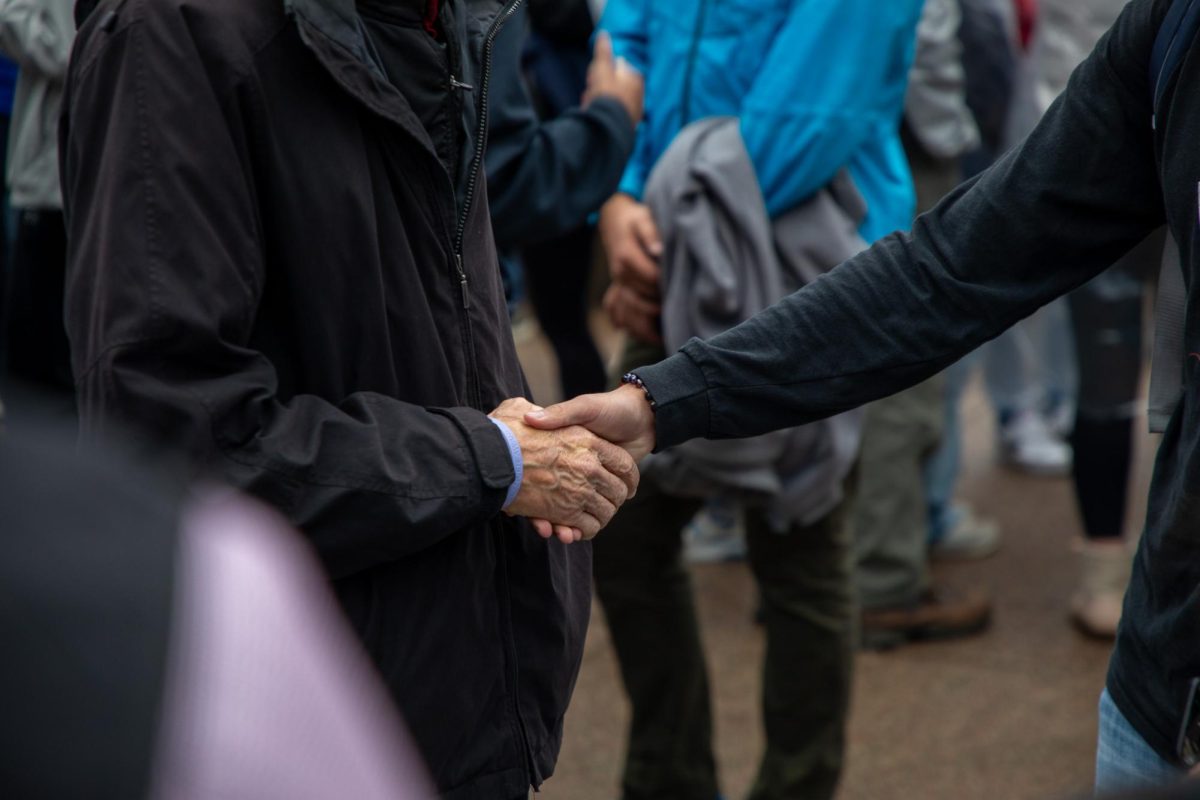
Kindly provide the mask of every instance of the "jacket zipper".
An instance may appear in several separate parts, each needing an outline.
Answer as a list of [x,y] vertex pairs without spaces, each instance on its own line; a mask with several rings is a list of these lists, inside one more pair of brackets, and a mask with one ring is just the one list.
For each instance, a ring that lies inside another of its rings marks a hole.
[[[463,247],[466,225],[478,187],[479,175],[487,144],[488,104],[492,56],[495,40],[501,28],[523,4],[523,0],[511,0],[492,23],[484,38],[477,101],[477,124],[474,153],[468,169],[466,191],[454,238],[454,248],[469,344],[469,366],[474,396],[479,404],[478,376],[469,316],[469,284],[463,261]],[[523,748],[530,782],[536,787],[542,782],[536,766],[528,733],[519,708],[519,678],[511,616],[511,601],[503,530],[498,528],[496,545],[498,557],[503,565],[506,607],[504,613],[508,628],[507,653],[511,665],[512,711]]]
[[[481,62],[480,89],[477,95],[477,124],[473,155],[468,168],[467,181],[463,204],[457,222],[453,243],[456,273],[460,290],[467,348],[469,390],[472,404],[478,408],[482,403],[470,315],[470,286],[464,263],[463,247],[467,222],[478,187],[480,171],[486,149],[488,116],[488,100],[492,54],[495,40],[502,27],[516,12],[524,0],[512,0],[491,23],[484,39]],[[451,74],[450,85],[453,90],[463,91],[467,86]]]
[[[502,26],[513,16],[523,3],[523,0],[511,0],[492,23],[484,39],[481,65],[480,88],[477,101],[478,105],[478,118],[474,153],[469,167],[466,192],[463,207],[459,217],[455,235],[455,250],[461,259],[462,248],[467,220],[478,185],[479,173],[486,148],[488,115],[487,99],[489,91],[492,53],[495,40]],[[464,272],[461,277],[465,284],[466,277]]]
[[681,106],[681,116],[680,127],[686,126],[690,122],[691,108],[692,83],[694,78],[694,69],[699,47],[700,40],[705,24],[709,4],[709,0],[702,0],[701,5],[698,11],[685,71],[683,94]]

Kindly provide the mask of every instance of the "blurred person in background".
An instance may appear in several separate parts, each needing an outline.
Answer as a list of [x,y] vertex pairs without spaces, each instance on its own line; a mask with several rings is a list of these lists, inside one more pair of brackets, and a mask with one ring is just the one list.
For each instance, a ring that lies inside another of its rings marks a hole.
[[[853,516],[856,561],[855,580],[862,609],[862,643],[869,648],[889,648],[916,639],[953,637],[974,633],[986,627],[992,609],[989,596],[979,588],[955,589],[931,584],[928,566],[931,555],[965,558],[989,556],[1000,546],[997,526],[965,513],[931,545],[926,483],[926,468],[941,439],[944,416],[944,379],[940,374],[913,387],[866,406],[857,496]],[[918,212],[926,211],[958,185],[961,175],[960,158],[980,145],[980,134],[965,101],[965,79],[959,35],[961,12],[958,0],[925,0],[917,35],[916,53],[909,77],[901,135],[915,184]]]
[[[957,33],[962,79],[962,94],[946,94],[967,107],[960,114],[969,114],[978,135],[977,146],[963,153],[960,160],[960,180],[974,176],[991,164],[1002,151],[1015,75],[1019,30],[1032,23],[1018,22],[1009,0],[959,0],[960,21]],[[944,370],[944,414],[941,425],[942,435],[938,446],[926,463],[925,478],[930,547],[933,554],[953,557],[988,554],[989,547],[956,547],[945,544],[954,540],[956,528],[968,541],[999,542],[999,530],[994,520],[979,515],[956,494],[962,443],[960,404],[972,369],[981,359],[988,360],[993,341]],[[1032,7],[1026,2],[1022,21],[1032,15]]]
[[[1063,477],[1070,474],[1074,456],[1068,441],[1074,415],[1078,381],[1068,304],[1065,298],[1048,304],[983,348],[983,375],[988,396],[996,416],[996,444],[1000,463],[1034,476]],[[1046,69],[1057,69],[1047,64],[1037,37],[1045,9],[1042,3],[1016,0],[1013,4],[1017,50],[1011,95],[1007,104],[1002,136],[1003,150],[1019,145],[1034,126],[1047,106],[1036,99],[1045,95]],[[1065,84],[1066,77],[1090,47],[1066,67],[1059,80]],[[1086,15],[1094,2],[1075,3]]]
[[402,711],[440,792],[458,797],[521,798],[552,774],[582,653],[591,602],[591,546],[566,544],[596,533],[637,485],[637,468],[626,452],[580,429],[548,439],[519,418],[529,407],[501,286],[483,169],[494,45],[517,4],[458,0],[211,0],[101,0],[81,24],[64,95],[61,156],[69,248],[67,314],[85,443],[102,442],[134,430],[141,445],[174,451],[194,469],[271,503],[313,543],[344,610]]
[[0,322],[6,327],[0,342],[6,350],[0,361],[12,379],[3,384],[10,416],[24,405],[15,397],[17,382],[39,388],[39,402],[51,403],[65,416],[73,416],[74,392],[67,336],[63,321],[64,277],[66,266],[66,230],[63,217],[58,158],[58,122],[68,61],[75,32],[72,0],[0,0],[0,51],[19,66],[10,126],[5,178],[10,202],[16,213],[16,230]]
[[[588,284],[591,273],[594,229],[587,219],[614,193],[632,149],[642,110],[643,78],[625,63],[614,59],[608,37],[598,36],[590,65],[588,55],[593,26],[590,8],[583,0],[560,2],[534,2],[519,10],[498,37],[495,50],[486,163],[492,220],[502,260],[520,260],[532,308],[556,355],[563,398],[604,389],[605,369],[588,327]],[[538,96],[536,103],[522,73],[523,60]]]
[[[1071,450],[1065,440],[1074,406],[1074,362],[1063,304],[1023,321],[946,370],[946,411],[943,441],[928,465],[928,496],[931,544],[937,542],[964,519],[971,523],[974,510],[954,497],[960,465],[962,437],[960,407],[969,379],[977,366],[982,374],[986,396],[995,414],[997,462],[1034,476],[1066,476],[1071,466]],[[966,102],[981,132],[981,145],[963,157],[963,178],[969,178],[981,172],[1029,131],[1024,129],[1014,137],[1014,117],[1028,119],[1027,112],[1014,113],[1014,95],[1028,93],[1032,77],[1025,54],[1037,16],[1034,0],[962,0],[962,23],[959,34],[963,47],[963,64],[966,76]]]
[[[985,392],[995,414],[997,461],[1034,476],[1060,476],[1071,468],[1071,450],[1065,440],[1074,408],[1075,383],[1071,337],[1062,303],[1021,322],[945,370],[945,411],[942,441],[928,462],[926,479],[930,545],[933,552],[959,558],[942,546],[960,525],[969,531],[997,530],[995,521],[980,515],[956,495],[963,435],[960,408],[971,374],[980,366]],[[1031,0],[961,0],[962,18],[960,30],[967,105],[980,131],[980,145],[962,156],[963,178],[977,175],[1029,131],[1014,132],[1014,119],[1028,119],[1028,113],[1014,107],[1031,93],[1032,76],[1026,51],[1034,28],[1036,4]]]
[[[1185,12],[1200,14],[1200,6],[1173,0],[1133,0],[1124,10],[1023,144],[919,218],[910,233],[891,236],[765,312],[709,341],[693,340],[663,362],[632,370],[622,387],[606,395],[585,396],[525,417],[529,423],[549,429],[580,423],[639,454],[695,439],[751,436],[823,417],[917,384],[1056,297],[1063,296],[1099,274],[1165,224],[1179,245],[1189,308],[1194,308],[1199,262],[1196,179],[1200,166],[1193,143],[1200,128],[1200,109],[1191,88],[1200,77],[1195,37],[1196,28],[1180,28]],[[1194,490],[1200,439],[1196,373],[1196,317],[1181,320],[1184,353],[1165,369],[1181,371],[1182,382],[1154,465],[1144,534],[1138,548],[1100,708],[1095,783],[1098,792],[1171,785],[1185,779],[1200,749],[1192,682],[1200,680],[1200,560],[1196,552],[1197,508]],[[1176,47],[1174,66],[1159,57]]]
[[[1078,371],[1078,394],[1070,440],[1075,454],[1072,477],[1085,537],[1081,545],[1080,578],[1070,606],[1071,617],[1085,633],[1107,638],[1115,637],[1132,555],[1124,537],[1130,473],[1133,457],[1133,432],[1142,367],[1142,339],[1144,288],[1161,261],[1164,237],[1160,232],[1153,235],[1110,268],[1067,297],[1071,330],[1064,336],[1075,346]],[[1027,133],[1067,86],[1071,72],[1081,63],[1124,8],[1125,0],[1041,0],[1027,61],[1032,77],[1026,92],[1018,94],[1013,115],[1023,127],[1013,131],[1013,135]]]
[[[691,246],[687,232],[713,232],[696,212],[658,220],[647,202],[647,187],[664,161],[690,172],[678,189],[679,208],[707,213],[728,173],[702,174],[734,158],[749,182],[744,203],[733,202],[728,215],[751,218],[713,241],[721,247],[751,246],[750,225],[779,237],[782,217],[814,198],[854,191],[867,209],[841,231],[869,242],[911,222],[914,198],[898,130],[920,2],[779,3],[609,0],[599,26],[613,37],[614,50],[646,76],[646,116],[618,194],[601,211],[600,228],[613,282],[604,302],[614,322],[631,336],[621,362],[631,364],[663,355],[662,265],[680,257],[666,245]],[[782,455],[815,468],[822,502],[768,514],[771,505],[747,508],[748,559],[761,591],[767,639],[762,703],[767,745],[751,796],[755,798],[832,797],[841,769],[853,650],[854,613],[851,538],[846,516],[854,454],[842,459],[835,436],[818,458],[799,450]],[[626,799],[663,797],[714,798],[718,794],[707,675],[688,576],[680,559],[682,528],[702,502],[648,476],[638,495],[595,544],[596,582],[633,710],[621,787]],[[743,281],[761,266],[736,258],[712,267],[742,272],[733,281]],[[764,246],[752,250],[785,262],[799,254]],[[740,312],[747,297],[714,294]],[[717,248],[697,247],[697,263]],[[704,147],[709,140],[730,143],[726,148]],[[857,443],[857,423],[847,441]]]

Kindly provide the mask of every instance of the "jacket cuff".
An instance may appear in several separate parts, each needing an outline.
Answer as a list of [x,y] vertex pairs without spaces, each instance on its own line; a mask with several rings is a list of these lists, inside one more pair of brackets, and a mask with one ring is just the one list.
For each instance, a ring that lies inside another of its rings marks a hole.
[[707,382],[700,368],[688,354],[682,350],[655,365],[638,368],[632,371],[640,378],[656,404],[655,422],[656,436],[655,452],[671,447],[693,438],[706,436],[709,430],[710,413]]
[[481,488],[481,505],[489,517],[503,508],[508,491],[513,484],[516,474],[506,439],[490,417],[477,410],[469,408],[435,409],[452,418],[463,433],[466,446],[474,459]]
[[619,146],[626,160],[632,153],[636,140],[637,127],[621,102],[612,97],[603,96],[597,98],[589,103],[585,110],[589,114],[595,116],[611,134],[613,139]]

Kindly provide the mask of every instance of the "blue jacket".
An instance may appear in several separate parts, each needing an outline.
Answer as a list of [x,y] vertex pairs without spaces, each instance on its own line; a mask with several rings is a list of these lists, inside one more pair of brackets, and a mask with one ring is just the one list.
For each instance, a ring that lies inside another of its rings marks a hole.
[[770,214],[779,215],[814,193],[846,165],[869,206],[860,232],[868,242],[911,224],[915,203],[910,175],[898,133],[922,0],[609,0],[599,26],[613,37],[615,50],[646,76],[646,116],[620,189],[640,199],[647,174],[681,128],[694,120],[715,115],[737,115]]

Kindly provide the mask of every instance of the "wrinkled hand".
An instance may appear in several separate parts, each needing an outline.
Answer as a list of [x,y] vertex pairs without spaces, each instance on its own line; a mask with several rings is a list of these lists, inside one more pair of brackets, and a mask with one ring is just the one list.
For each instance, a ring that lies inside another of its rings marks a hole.
[[639,340],[656,343],[661,342],[659,329],[660,297],[660,268],[658,263],[663,248],[657,227],[648,207],[627,195],[619,194],[608,201],[601,210],[598,228],[607,257],[612,283],[604,299],[604,306],[615,326],[628,331]]
[[555,535],[566,543],[594,537],[608,522],[625,500],[636,492],[639,476],[635,460],[622,448],[579,426],[560,425],[553,428],[539,429],[526,423],[525,414],[538,412],[538,407],[520,397],[505,401],[489,415],[508,425],[521,447],[523,462],[523,479],[516,498],[506,510],[510,515],[530,517],[538,533],[545,538]]
[[623,59],[614,57],[611,39],[607,33],[601,32],[596,38],[593,55],[587,74],[587,85],[581,102],[585,107],[599,97],[610,97],[617,100],[625,109],[635,127],[639,124],[643,114],[644,98],[644,80],[640,73]]
[[639,461],[653,450],[656,439],[654,413],[643,390],[629,384],[607,393],[583,395],[545,409],[532,408],[525,413],[524,418],[529,425],[546,431],[561,429],[570,426],[581,426],[626,451],[635,461]]

